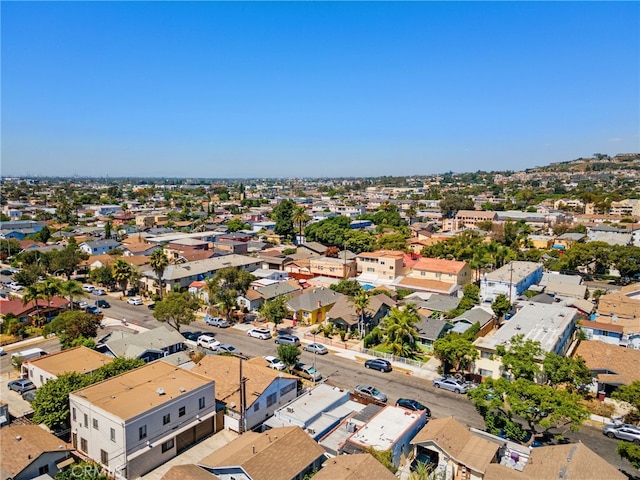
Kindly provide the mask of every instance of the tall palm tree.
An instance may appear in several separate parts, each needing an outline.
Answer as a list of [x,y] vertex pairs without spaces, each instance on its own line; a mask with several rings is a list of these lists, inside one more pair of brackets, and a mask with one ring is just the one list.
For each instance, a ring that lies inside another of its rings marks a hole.
[[298,239],[301,240],[303,233],[303,229],[307,222],[308,222],[312,219],[307,213],[305,208],[301,206],[296,206],[293,212],[292,218],[293,224],[298,226],[299,234]]
[[85,297],[87,296],[86,292],[82,288],[82,284],[79,282],[74,280],[71,280],[60,283],[60,293],[68,299],[70,303],[70,307],[73,311],[74,299],[76,298]]
[[127,288],[129,282],[133,275],[133,270],[132,266],[123,259],[117,259],[112,266],[112,274],[114,279],[120,286],[123,293],[124,294]]
[[359,338],[362,338],[363,334],[364,326],[364,315],[368,306],[370,302],[370,298],[368,293],[363,289],[354,296],[350,298],[350,300],[356,309],[359,318],[358,325]]
[[385,342],[391,349],[394,354],[402,356],[409,356],[416,350],[418,341],[418,332],[415,327],[420,318],[414,305],[405,305],[403,308],[393,307],[388,317],[385,319],[382,330],[385,335]]
[[160,299],[162,300],[163,294],[163,276],[165,269],[168,265],[168,259],[162,248],[160,248],[152,253],[150,259],[150,263],[151,267],[155,274],[158,282]]
[[[39,300],[44,299],[44,295],[42,289],[41,283],[38,283],[26,286],[23,292],[22,299],[22,304],[25,305],[32,301],[35,303],[36,309],[36,319],[39,319],[40,315],[40,309]],[[38,320],[35,321],[38,322]]]

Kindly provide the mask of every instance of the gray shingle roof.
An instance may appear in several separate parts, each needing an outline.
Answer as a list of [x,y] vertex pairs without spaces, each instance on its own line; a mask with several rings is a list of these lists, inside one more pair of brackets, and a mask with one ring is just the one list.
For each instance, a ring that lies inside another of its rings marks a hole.
[[322,306],[333,304],[343,295],[325,287],[321,287],[312,291],[306,292],[291,299],[287,302],[290,308],[295,311],[314,311],[318,309],[319,305]]

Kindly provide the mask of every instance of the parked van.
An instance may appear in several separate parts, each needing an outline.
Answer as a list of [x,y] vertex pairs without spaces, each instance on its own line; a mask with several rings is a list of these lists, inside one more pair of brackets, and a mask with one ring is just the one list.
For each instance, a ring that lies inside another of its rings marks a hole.
[[32,348],[30,349],[24,350],[17,353],[11,354],[11,362],[14,366],[18,366],[18,358],[23,362],[29,360],[30,360],[44,356],[49,354],[42,349],[38,348]]

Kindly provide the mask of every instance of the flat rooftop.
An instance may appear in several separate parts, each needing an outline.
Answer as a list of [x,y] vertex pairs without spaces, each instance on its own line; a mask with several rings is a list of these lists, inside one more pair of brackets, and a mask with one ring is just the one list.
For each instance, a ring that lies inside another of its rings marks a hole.
[[518,261],[513,261],[494,271],[489,273],[484,277],[487,281],[510,282],[517,283],[519,282],[537,270],[541,268],[540,264],[534,262]]
[[385,451],[390,449],[406,430],[419,421],[424,412],[413,412],[400,407],[391,406],[387,406],[348,439],[349,443],[360,445],[365,448],[370,447],[380,451]]
[[79,346],[71,349],[65,350],[32,360],[26,361],[24,365],[31,365],[56,376],[59,376],[67,372],[89,373],[113,361],[113,358],[83,346]]
[[214,385],[213,381],[203,376],[159,360],[107,380],[98,383],[72,393],[71,395],[87,400],[94,406],[112,414],[124,420],[128,420],[181,396],[187,395],[194,390],[210,385]]

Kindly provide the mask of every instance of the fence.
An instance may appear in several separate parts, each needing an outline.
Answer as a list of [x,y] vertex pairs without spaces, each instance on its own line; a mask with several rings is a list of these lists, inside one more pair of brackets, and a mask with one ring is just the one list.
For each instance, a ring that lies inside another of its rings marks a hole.
[[408,365],[419,368],[423,368],[426,362],[422,362],[417,360],[410,359],[379,351],[371,349],[361,348],[359,352],[381,358],[383,358],[393,362]]

